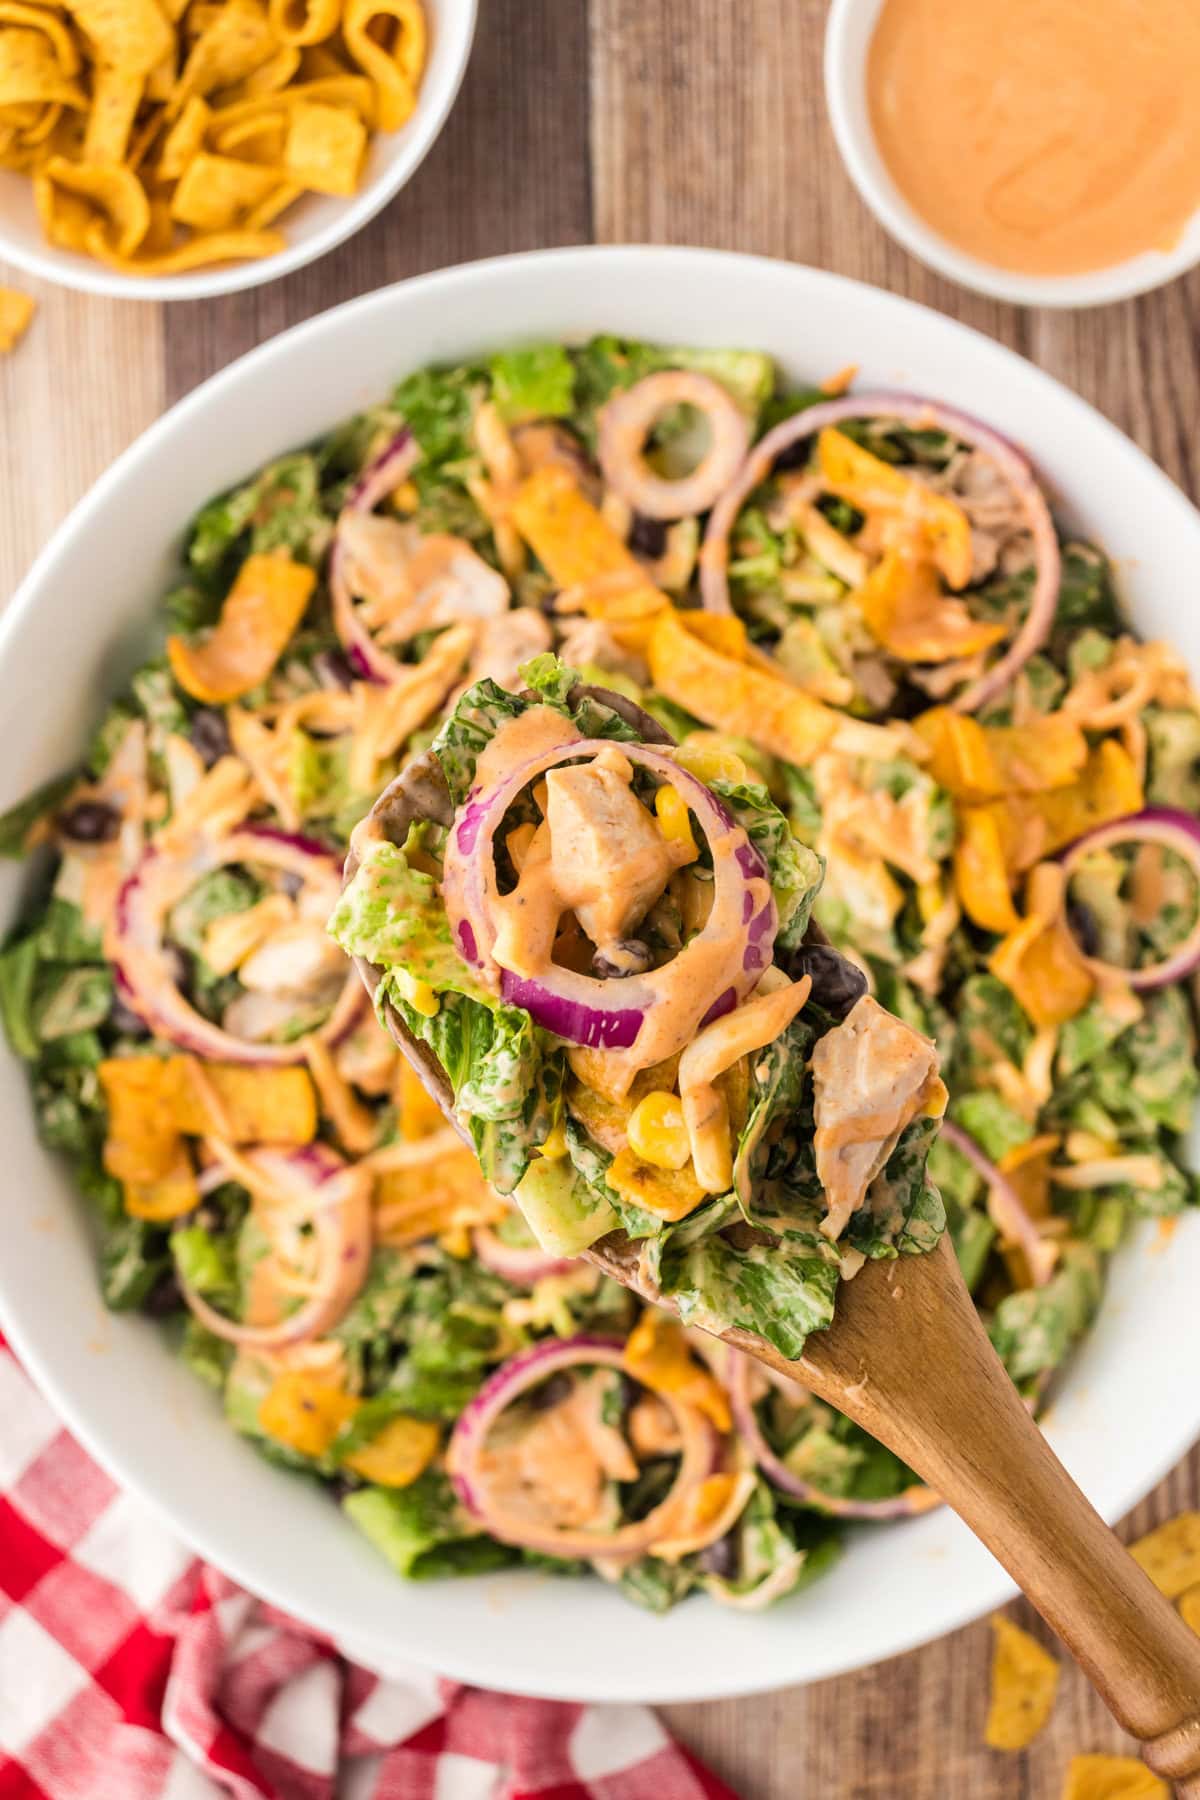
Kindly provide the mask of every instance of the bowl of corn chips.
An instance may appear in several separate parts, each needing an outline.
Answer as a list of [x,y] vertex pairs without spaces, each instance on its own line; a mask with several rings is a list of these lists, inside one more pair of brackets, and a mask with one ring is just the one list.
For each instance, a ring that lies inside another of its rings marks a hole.
[[62,9],[31,0],[0,0],[0,257],[31,274],[89,292],[146,299],[196,299],[253,286],[311,262],[357,231],[405,186],[438,135],[457,93],[471,49],[478,0],[67,0]]

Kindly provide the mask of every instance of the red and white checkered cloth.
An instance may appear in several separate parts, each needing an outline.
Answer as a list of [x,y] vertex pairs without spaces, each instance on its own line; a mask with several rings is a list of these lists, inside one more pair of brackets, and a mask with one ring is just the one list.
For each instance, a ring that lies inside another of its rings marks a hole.
[[596,1707],[516,1699],[444,1682],[420,1670],[385,1678],[352,1663],[327,1639],[251,1596],[185,1550],[143,1506],[118,1488],[66,1432],[0,1339],[0,1800],[384,1800],[736,1800],[729,1790],[668,1737],[651,1712],[636,1706]]

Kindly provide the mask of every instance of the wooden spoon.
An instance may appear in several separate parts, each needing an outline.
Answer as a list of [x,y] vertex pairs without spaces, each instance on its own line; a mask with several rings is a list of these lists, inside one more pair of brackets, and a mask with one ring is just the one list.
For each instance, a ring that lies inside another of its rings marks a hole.
[[[723,1340],[811,1390],[885,1444],[947,1501],[1007,1570],[1074,1655],[1120,1724],[1143,1743],[1145,1760],[1159,1774],[1177,1782],[1177,1800],[1200,1800],[1200,1640],[1129,1555],[1056,1458],[992,1348],[963,1280],[947,1234],[933,1253],[867,1264],[852,1281],[840,1284],[833,1327],[809,1336],[803,1358],[793,1364],[757,1335],[731,1329]],[[638,1274],[636,1246],[616,1233],[585,1252],[585,1258],[648,1301],[671,1307]]]
[[[953,1508],[1006,1569],[1072,1652],[1120,1724],[1142,1742],[1148,1766],[1175,1783],[1177,1800],[1200,1800],[1200,1637],[1194,1634],[1100,1518],[1053,1454],[990,1344],[946,1236],[933,1253],[865,1264],[854,1280],[840,1284],[834,1325],[809,1337],[803,1359],[791,1363],[759,1336],[735,1329],[721,1334],[724,1340],[816,1394],[888,1446]],[[345,870],[348,881],[357,867],[363,833],[404,843],[411,823],[424,817],[449,825],[454,811],[439,764],[429,755],[417,759],[384,793],[356,835]],[[615,1232],[585,1251],[584,1258],[646,1301],[674,1310],[640,1271],[637,1246]],[[383,1012],[393,1037],[450,1122],[468,1142],[442,1068],[389,1005]],[[356,958],[368,989],[375,995],[380,971]]]

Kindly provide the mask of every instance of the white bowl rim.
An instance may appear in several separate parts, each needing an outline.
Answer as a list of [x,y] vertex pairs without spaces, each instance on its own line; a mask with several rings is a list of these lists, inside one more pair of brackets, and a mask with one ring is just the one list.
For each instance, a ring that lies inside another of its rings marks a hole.
[[276,254],[178,275],[143,277],[124,274],[84,255],[35,246],[7,237],[0,217],[0,260],[57,286],[104,297],[145,301],[199,300],[243,291],[287,276],[332,251],[363,228],[408,185],[438,139],[460,91],[471,56],[478,19],[479,0],[456,0],[453,31],[444,28],[451,58],[437,91],[427,94],[423,87],[390,162],[335,212],[328,223],[307,237],[291,240]]
[[1129,299],[1162,287],[1200,262],[1200,211],[1172,250],[1146,252],[1099,270],[1074,275],[1042,276],[1003,269],[960,250],[922,219],[901,194],[882,163],[861,98],[869,31],[861,44],[855,42],[863,18],[870,9],[872,21],[885,0],[832,0],[824,41],[824,80],[827,108],[839,153],[858,193],[884,229],[917,259],[964,287],[1012,304],[1054,308],[1094,307]]
[[[1031,385],[1075,413],[1080,431],[1103,437],[1125,457],[1133,457],[1191,533],[1198,530],[1197,510],[1162,470],[1108,420],[1058,381],[986,335],[919,303],[832,273],[763,257],[704,249],[639,245],[566,247],[479,260],[390,285],[321,313],[264,342],[190,392],[135,440],[76,505],[40,553],[0,622],[0,685],[7,674],[6,662],[58,561],[104,509],[129,472],[189,426],[250,371],[287,367],[295,355],[327,332],[336,337],[347,318],[366,326],[375,312],[386,315],[400,289],[434,297],[477,285],[518,266],[531,282],[556,270],[594,274],[607,265],[627,279],[674,264],[698,292],[707,273],[735,273],[741,284],[760,274],[795,273],[842,296],[874,292],[889,306],[971,345],[976,354],[1019,364]],[[279,1583],[263,1579],[241,1547],[213,1529],[199,1503],[185,1525],[157,1493],[148,1470],[97,1434],[65,1371],[61,1380],[38,1349],[39,1332],[9,1310],[0,1279],[0,1327],[70,1431],[116,1481],[145,1503],[198,1554],[266,1601],[298,1615],[297,1599]],[[439,1660],[438,1672],[482,1686],[567,1700],[631,1701],[664,1704],[773,1691],[782,1684],[830,1678],[865,1666],[861,1651],[839,1653],[805,1676],[722,1667],[718,1683],[699,1694],[664,1668],[648,1683],[633,1657],[629,1673],[609,1672],[602,1692],[582,1686],[568,1659],[533,1683],[511,1676],[466,1641]],[[870,1652],[871,1662],[890,1658],[957,1629],[1015,1596],[1015,1586],[998,1565],[991,1565],[990,1580],[973,1589],[969,1599],[948,1600],[936,1625],[893,1617]],[[1153,1461],[1139,1465],[1103,1509],[1111,1521],[1125,1514],[1170,1471],[1195,1441],[1200,1420],[1179,1407]],[[307,1622],[335,1638],[361,1658],[386,1672],[398,1655],[395,1644],[375,1636],[353,1638],[333,1605],[320,1602],[302,1609]],[[424,1666],[423,1647],[405,1643],[403,1656]]]

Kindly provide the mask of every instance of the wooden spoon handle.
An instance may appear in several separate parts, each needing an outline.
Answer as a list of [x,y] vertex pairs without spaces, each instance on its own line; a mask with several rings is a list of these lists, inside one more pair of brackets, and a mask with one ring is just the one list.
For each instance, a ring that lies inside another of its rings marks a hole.
[[[1001,1562],[1080,1663],[1119,1722],[1143,1743],[1149,1767],[1178,1783],[1176,1800],[1200,1800],[1200,1641],[1125,1550],[1055,1457],[1008,1378],[985,1335],[947,1242],[936,1253],[866,1270],[841,1293],[836,1327],[819,1350],[791,1370],[891,1447],[946,1500]],[[886,1307],[890,1355],[880,1355],[879,1313]]]

